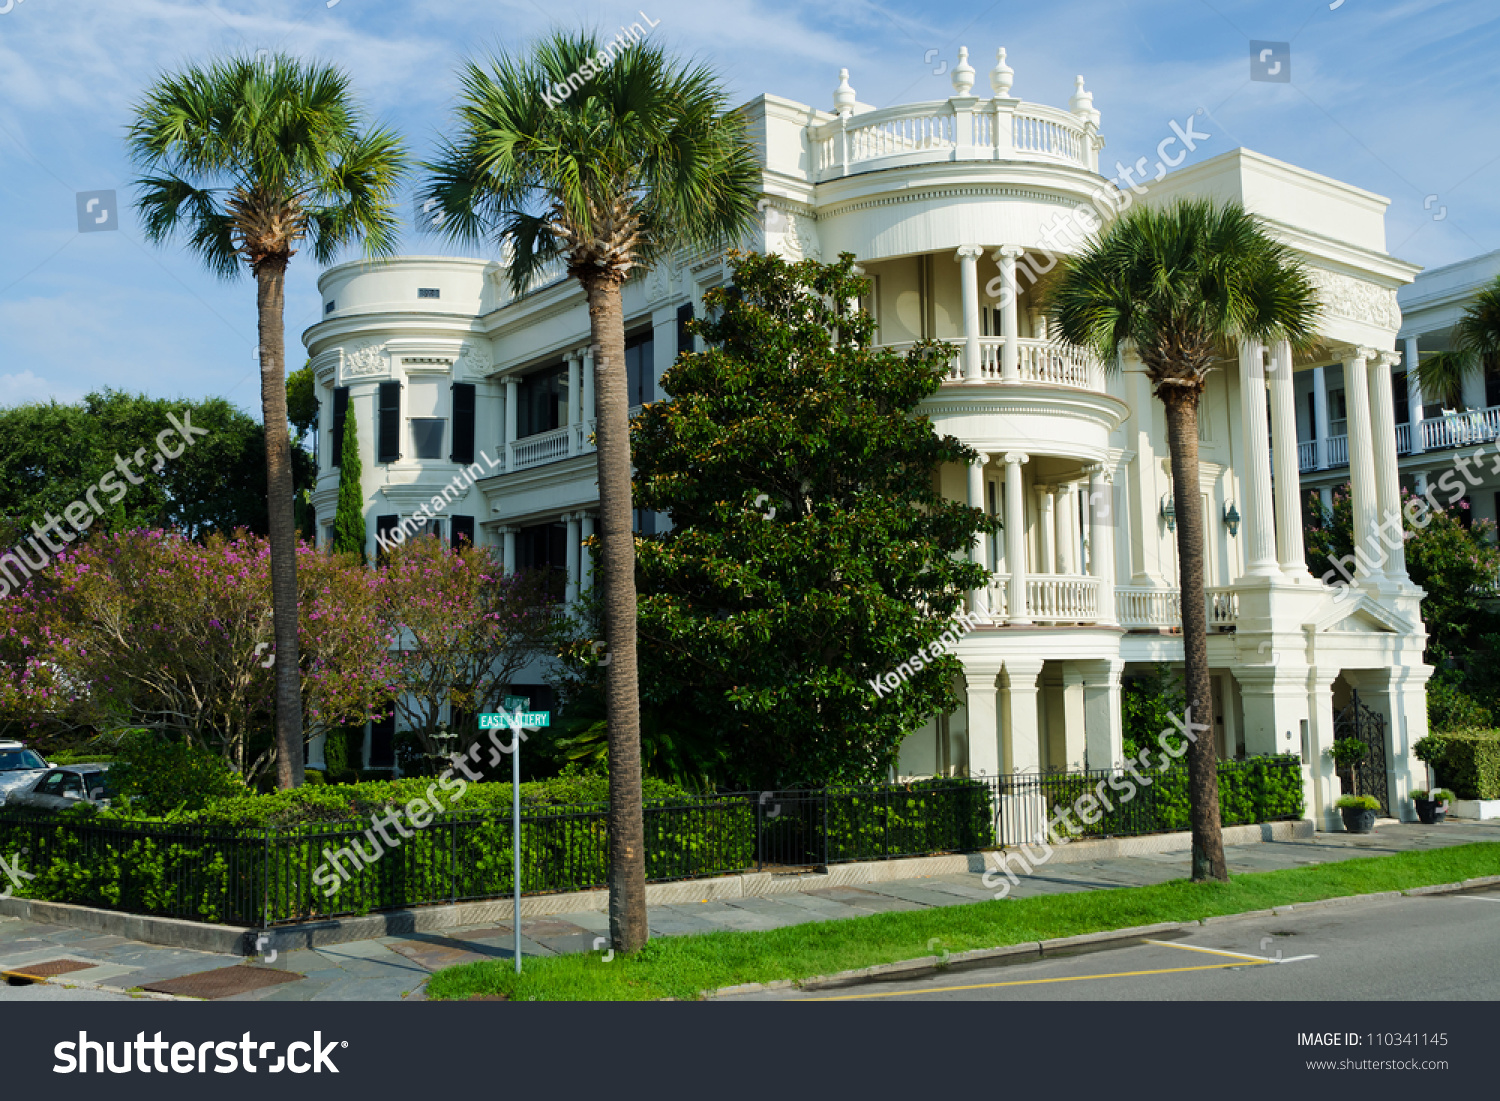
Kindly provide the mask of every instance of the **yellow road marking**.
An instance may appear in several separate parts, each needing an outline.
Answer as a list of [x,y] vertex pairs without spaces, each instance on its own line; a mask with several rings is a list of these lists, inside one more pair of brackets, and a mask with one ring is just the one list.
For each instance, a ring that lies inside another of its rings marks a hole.
[[1264,963],[1271,962],[1268,958],[1239,953],[1184,944],[1147,939],[1143,939],[1143,943],[1159,946],[1168,947]]
[[1024,980],[932,988],[919,990],[891,991],[805,999],[800,1000],[812,1001],[850,1000],[941,993],[992,988],[1055,983],[1188,972],[1268,964],[1271,961],[1250,959],[1244,962],[1166,969],[1161,969],[1093,975]]

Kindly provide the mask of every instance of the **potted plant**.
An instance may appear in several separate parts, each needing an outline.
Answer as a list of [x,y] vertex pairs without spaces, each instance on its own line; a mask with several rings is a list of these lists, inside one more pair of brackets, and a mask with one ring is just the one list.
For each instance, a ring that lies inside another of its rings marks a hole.
[[1374,797],[1366,795],[1343,795],[1334,804],[1339,810],[1346,830],[1351,833],[1359,834],[1372,833],[1379,808],[1379,803]]
[[1446,789],[1435,789],[1430,793],[1421,790],[1413,791],[1412,796],[1420,823],[1425,824],[1440,824],[1444,821],[1449,803],[1454,797],[1453,793]]

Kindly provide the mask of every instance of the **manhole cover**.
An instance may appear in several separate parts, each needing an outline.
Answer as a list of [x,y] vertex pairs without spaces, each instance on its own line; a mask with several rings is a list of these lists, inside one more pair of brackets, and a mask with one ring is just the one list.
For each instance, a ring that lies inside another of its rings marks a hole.
[[18,966],[0,973],[6,980],[39,981],[55,976],[96,967],[96,963],[64,959],[55,960]]
[[301,974],[280,970],[243,965],[232,966],[188,975],[147,984],[141,988],[146,991],[210,1000],[219,999],[301,979]]

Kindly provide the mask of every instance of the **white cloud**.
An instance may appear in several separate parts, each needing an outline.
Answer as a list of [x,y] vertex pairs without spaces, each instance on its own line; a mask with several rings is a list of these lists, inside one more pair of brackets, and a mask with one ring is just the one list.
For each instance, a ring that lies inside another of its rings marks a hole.
[[69,382],[54,382],[40,377],[29,370],[13,374],[0,374],[0,408],[24,404],[45,402],[54,399],[63,403],[75,402],[83,396],[83,392]]

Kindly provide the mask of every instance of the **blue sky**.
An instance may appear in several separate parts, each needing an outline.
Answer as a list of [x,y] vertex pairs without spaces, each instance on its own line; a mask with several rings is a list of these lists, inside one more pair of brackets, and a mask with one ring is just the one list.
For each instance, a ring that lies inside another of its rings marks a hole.
[[[1081,72],[1103,117],[1107,165],[1151,153],[1176,121],[1203,107],[1210,137],[1188,163],[1241,145],[1388,196],[1388,251],[1432,267],[1500,248],[1500,128],[1494,121],[1494,73],[1500,60],[1500,11],[1491,0],[1437,2],[1144,0],[1104,3],[787,3],[764,0],[649,0],[648,4],[514,0],[186,0],[0,0],[0,406],[51,397],[69,401],[106,385],[162,397],[224,396],[258,418],[253,284],[217,282],[180,248],[148,245],[128,208],[117,232],[78,233],[76,193],[113,188],[128,202],[132,173],[122,148],[131,105],[159,72],[222,52],[286,51],[343,65],[371,115],[402,130],[418,158],[428,154],[453,102],[457,61],[497,48],[517,50],[552,25],[615,28],[645,14],[658,23],[651,37],[717,67],[737,103],[765,91],[829,109],[840,68],[847,67],[861,101],[879,106],[947,97],[958,46],[968,46],[983,94],[997,45],[1007,47],[1017,97],[1064,107]],[[318,316],[315,261],[301,254],[291,264],[287,317],[288,358],[300,365],[300,332]],[[1250,40],[1291,42],[1291,83],[1250,81]],[[424,238],[411,251],[452,251]]]

